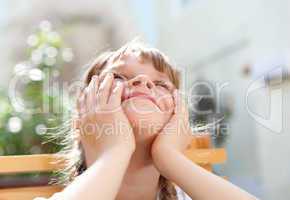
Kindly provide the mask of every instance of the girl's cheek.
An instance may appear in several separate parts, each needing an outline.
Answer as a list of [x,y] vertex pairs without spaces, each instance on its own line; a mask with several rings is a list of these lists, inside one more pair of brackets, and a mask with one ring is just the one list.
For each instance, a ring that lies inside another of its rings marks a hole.
[[164,96],[163,96],[160,103],[162,103],[161,107],[163,112],[172,113],[174,109],[174,105],[175,107],[172,95],[166,95]]

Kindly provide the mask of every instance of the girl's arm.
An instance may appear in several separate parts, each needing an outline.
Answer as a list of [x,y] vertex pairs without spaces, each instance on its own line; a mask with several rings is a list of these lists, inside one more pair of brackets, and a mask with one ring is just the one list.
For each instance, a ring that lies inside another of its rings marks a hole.
[[[88,87],[86,88],[82,98],[78,98],[78,108],[80,115],[80,137],[82,145],[84,149],[85,157],[88,158],[87,163],[89,167],[86,171],[74,180],[69,186],[64,189],[63,193],[64,199],[71,200],[80,200],[78,199],[94,200],[98,199],[103,200],[114,200],[117,194],[131,157],[135,149],[135,141],[133,132],[128,120],[121,107],[121,97],[123,88],[123,84],[114,84],[114,78],[112,73],[108,73],[100,84],[99,76],[94,76]],[[94,128],[90,131],[85,128],[90,126]],[[109,91],[113,88],[112,92]],[[122,127],[119,126],[121,123]]]
[[[109,200],[114,200],[116,196],[122,181],[122,179],[129,163],[132,153],[125,148],[120,146],[121,147],[116,147],[107,151],[100,156],[87,170],[80,175],[69,185],[61,192],[55,194],[48,200],[81,200],[79,199],[92,200],[100,199]],[[44,198],[36,198],[33,200],[47,200]]]
[[[184,190],[192,199],[207,200],[217,199],[222,200],[254,200],[258,199],[238,187],[223,179],[211,173],[190,161],[184,154],[171,148],[169,145],[168,147],[158,148],[160,152],[155,152],[154,155],[155,162],[160,171],[162,175],[171,180]],[[171,155],[169,156],[163,156],[165,155]]]
[[69,200],[78,200],[82,199],[91,200],[101,199],[108,200],[114,200],[116,196],[122,181],[124,175],[130,160],[133,151],[129,151],[125,148],[120,147],[116,147],[102,154],[84,173],[79,176],[69,185],[61,192],[62,198],[60,199]]
[[[87,164],[89,168],[79,176],[60,193],[52,197],[51,200],[55,199],[70,200],[78,200],[82,199],[89,200],[114,200],[117,194],[123,178],[130,161],[131,156],[135,150],[135,140],[133,132],[128,120],[122,109],[120,109],[121,97],[123,86],[122,84],[116,84],[110,95],[110,91],[114,82],[113,75],[108,73],[101,84],[98,76],[94,76],[88,87],[84,91],[79,99],[77,105],[80,117],[76,126],[79,130],[79,134],[77,134],[80,138],[85,155]],[[92,127],[87,130],[86,127]]]
[[188,120],[188,110],[180,95],[176,90],[173,95],[175,104],[175,109],[172,117],[159,134],[152,145],[151,152],[154,163],[162,175],[175,183],[189,195],[190,195],[192,199],[205,200],[211,200],[215,199],[222,200],[252,200],[256,198],[236,186],[225,180],[209,172],[195,164],[186,157],[183,152],[191,142],[194,137],[190,128]]

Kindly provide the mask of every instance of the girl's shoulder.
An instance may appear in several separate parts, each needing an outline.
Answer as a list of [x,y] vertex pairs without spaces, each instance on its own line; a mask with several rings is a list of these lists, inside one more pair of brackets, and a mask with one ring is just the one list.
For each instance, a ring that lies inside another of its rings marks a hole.
[[192,198],[185,193],[181,188],[176,185],[175,186],[177,194],[178,200],[192,200]]

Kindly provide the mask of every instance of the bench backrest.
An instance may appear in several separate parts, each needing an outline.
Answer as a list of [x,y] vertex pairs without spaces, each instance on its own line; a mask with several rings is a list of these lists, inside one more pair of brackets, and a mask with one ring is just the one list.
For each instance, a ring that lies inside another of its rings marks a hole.
[[[53,154],[40,154],[38,155],[30,155],[8,156],[0,156],[0,175],[7,174],[23,173],[32,172],[50,172],[54,170],[59,169],[63,166],[61,162],[55,162],[59,161],[59,157]],[[198,164],[207,170],[212,171],[212,165],[222,163],[226,161],[226,153],[224,149],[215,149],[211,148],[211,141],[209,136],[197,136],[192,142],[190,148],[184,152],[187,157],[194,162]],[[63,188],[59,186],[50,186],[47,185],[43,186],[39,186],[4,188],[0,189],[0,200],[31,200],[36,197],[44,197],[48,198],[53,194],[62,190]]]

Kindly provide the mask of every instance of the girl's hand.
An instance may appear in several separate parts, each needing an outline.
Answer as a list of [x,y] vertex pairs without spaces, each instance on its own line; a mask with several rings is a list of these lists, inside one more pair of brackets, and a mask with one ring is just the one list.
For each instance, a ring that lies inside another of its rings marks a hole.
[[[94,162],[99,155],[114,148],[121,148],[127,150],[131,153],[133,153],[135,149],[135,140],[132,128],[121,106],[121,97],[124,86],[123,83],[119,82],[113,84],[114,78],[112,73],[108,73],[102,82],[98,76],[93,76],[91,82],[86,88],[77,102],[77,108],[79,116],[79,124],[80,140],[82,144],[88,164]],[[112,85],[116,85],[114,89]]]
[[193,137],[189,122],[188,116],[189,116],[187,107],[182,99],[181,94],[178,93],[178,90],[174,90],[173,97],[175,103],[175,107],[171,118],[158,135],[154,141],[152,145],[151,152],[153,159],[158,155],[164,157],[168,156],[166,149],[176,150],[182,153],[189,145]]

